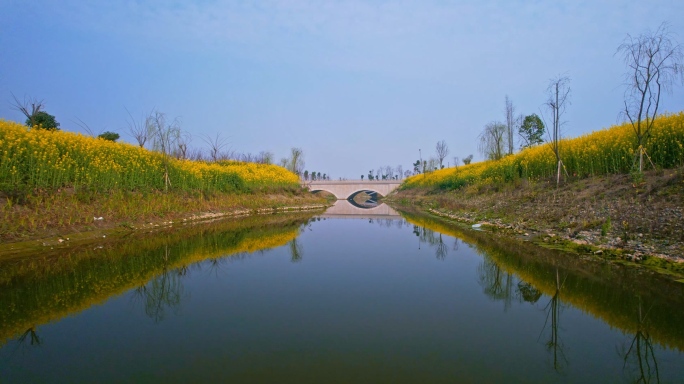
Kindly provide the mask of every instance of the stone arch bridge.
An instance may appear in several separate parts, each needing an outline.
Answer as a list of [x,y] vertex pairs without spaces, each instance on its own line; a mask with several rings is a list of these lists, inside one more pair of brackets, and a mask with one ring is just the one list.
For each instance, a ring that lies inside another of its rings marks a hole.
[[383,196],[386,196],[400,186],[403,181],[397,180],[383,180],[363,181],[359,180],[339,181],[330,181],[326,180],[320,181],[308,181],[302,182],[302,185],[309,188],[311,192],[320,191],[325,191],[333,194],[339,200],[345,200],[360,192],[372,191],[378,193]]

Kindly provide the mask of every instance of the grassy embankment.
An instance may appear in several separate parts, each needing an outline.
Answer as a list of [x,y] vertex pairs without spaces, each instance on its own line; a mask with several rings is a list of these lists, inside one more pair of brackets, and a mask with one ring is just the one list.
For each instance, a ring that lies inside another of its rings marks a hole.
[[684,260],[684,121],[684,113],[659,116],[645,147],[656,167],[642,174],[634,172],[635,140],[631,125],[620,125],[561,142],[561,156],[568,174],[558,188],[555,184],[556,166],[554,154],[546,143],[496,161],[488,161],[440,170],[407,179],[393,199],[400,204],[417,205],[434,213],[468,223],[481,223],[518,235],[561,246],[569,242],[573,249],[581,252],[598,251],[643,262],[649,255],[664,256],[677,261]]
[[321,204],[324,200],[312,196],[301,189],[296,175],[279,166],[249,163],[229,162],[208,163],[176,159],[129,144],[111,142],[68,132],[31,129],[16,123],[0,120],[0,241],[12,241],[105,227],[125,226],[132,227],[152,221],[175,220],[194,214],[247,212],[260,209]]

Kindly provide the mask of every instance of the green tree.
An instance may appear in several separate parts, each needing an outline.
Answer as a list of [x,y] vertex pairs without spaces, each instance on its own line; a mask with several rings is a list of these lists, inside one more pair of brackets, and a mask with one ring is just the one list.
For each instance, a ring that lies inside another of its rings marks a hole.
[[543,137],[545,131],[545,127],[542,121],[538,115],[534,114],[525,117],[522,124],[519,128],[519,135],[523,141],[520,148],[524,148],[539,144],[544,142]]
[[44,111],[39,111],[28,117],[25,123],[27,126],[41,129],[52,130],[59,130],[60,123],[56,122],[55,116],[51,115]]
[[114,132],[107,131],[97,136],[99,138],[110,141],[115,142],[120,138],[120,135],[119,134]]
[[25,124],[30,127],[40,128],[50,130],[59,130],[59,124],[55,119],[55,117],[43,111],[44,104],[43,101],[31,98],[25,98],[21,101],[12,93],[13,101],[11,104],[12,108],[22,113],[26,118]]
[[469,165],[471,162],[473,158],[473,156],[471,153],[470,155],[464,158],[463,158],[462,162],[463,160],[464,165]]

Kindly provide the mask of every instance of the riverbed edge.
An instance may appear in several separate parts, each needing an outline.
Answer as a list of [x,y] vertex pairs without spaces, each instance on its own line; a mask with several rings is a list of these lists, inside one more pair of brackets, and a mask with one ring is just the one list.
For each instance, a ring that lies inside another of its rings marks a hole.
[[[684,283],[684,259],[661,254],[642,254],[635,258],[634,253],[640,254],[633,249],[617,248],[609,246],[584,243],[563,235],[556,235],[552,229],[545,231],[522,231],[511,224],[503,222],[497,219],[490,221],[478,221],[470,220],[451,211],[424,207],[419,208],[411,207],[420,213],[438,218],[458,227],[462,230],[483,231],[489,232],[494,236],[499,236],[532,244],[542,248],[552,249],[576,256],[597,258],[607,262],[628,267],[645,268],[659,274],[667,276],[680,283]],[[397,204],[393,199],[387,199],[390,204]],[[400,212],[404,209],[397,208]]]
[[100,242],[105,239],[110,240],[123,237],[136,232],[152,232],[177,226],[195,225],[204,224],[217,220],[232,219],[261,215],[282,214],[311,211],[323,211],[328,208],[329,204],[316,204],[306,203],[302,205],[292,204],[286,206],[254,208],[250,209],[240,208],[219,211],[183,212],[180,218],[176,219],[161,218],[157,220],[124,225],[114,222],[103,222],[100,227],[90,230],[64,232],[57,235],[48,232],[32,234],[31,238],[21,241],[0,243],[0,259],[6,259],[26,255],[33,254],[42,250],[51,250],[62,245],[77,246]]

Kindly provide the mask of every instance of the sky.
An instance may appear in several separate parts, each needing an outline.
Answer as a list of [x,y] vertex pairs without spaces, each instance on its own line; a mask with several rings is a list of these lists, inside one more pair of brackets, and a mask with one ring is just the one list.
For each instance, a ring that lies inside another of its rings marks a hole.
[[[332,1],[318,0],[210,1],[123,0],[115,1],[49,0],[19,1],[0,1],[0,118],[23,122],[23,116],[11,107],[12,95],[43,100],[47,112],[55,116],[63,130],[81,132],[82,121],[96,134],[106,131],[118,132],[126,142],[136,142],[128,132],[129,112],[136,118],[155,110],[181,121],[181,128],[192,136],[190,147],[207,147],[206,138],[219,136],[227,140],[227,149],[239,153],[273,152],[276,160],[286,157],[293,146],[304,150],[305,169],[339,178],[356,179],[381,166],[410,168],[417,159],[435,156],[435,143],[444,139],[451,151],[445,162],[473,154],[476,161],[483,159],[478,152],[478,136],[489,121],[504,121],[505,96],[511,99],[518,115],[539,114],[546,100],[549,80],[560,75],[570,77],[571,101],[564,116],[563,136],[574,137],[621,122],[626,65],[615,51],[628,35],[636,36],[667,22],[679,43],[684,43],[684,4],[681,0],[617,1],[519,1],[461,0]],[[660,110],[672,112],[684,111],[684,88],[680,85],[664,96]]]

